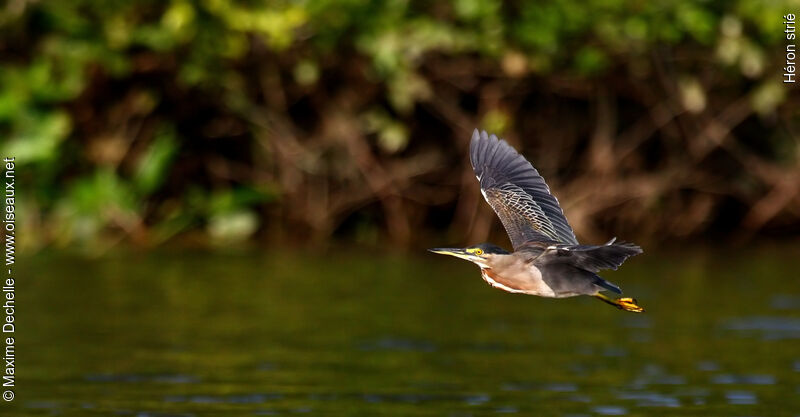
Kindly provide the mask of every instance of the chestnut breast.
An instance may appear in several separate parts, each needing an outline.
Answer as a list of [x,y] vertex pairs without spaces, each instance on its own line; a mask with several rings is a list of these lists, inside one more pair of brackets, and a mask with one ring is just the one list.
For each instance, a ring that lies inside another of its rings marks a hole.
[[547,297],[557,297],[553,290],[546,284],[542,278],[541,272],[537,267],[532,264],[526,263],[509,255],[498,255],[493,260],[493,269],[486,268],[481,270],[482,276],[485,281],[494,287],[512,293],[521,293]]

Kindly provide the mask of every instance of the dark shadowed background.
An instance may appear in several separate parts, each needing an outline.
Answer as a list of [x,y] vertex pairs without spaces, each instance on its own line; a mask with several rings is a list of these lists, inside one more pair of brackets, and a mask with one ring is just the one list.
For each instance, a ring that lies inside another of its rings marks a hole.
[[[187,417],[257,415],[472,416],[502,413],[547,416],[800,416],[800,282],[797,270],[800,229],[800,95],[796,84],[783,83],[787,58],[786,15],[800,11],[798,0],[618,1],[207,0],[10,0],[0,3],[0,157],[16,157],[16,383],[14,403],[0,402],[0,415]],[[499,134],[522,152],[545,177],[582,242],[600,244],[614,236],[643,245],[645,253],[604,274],[648,310],[644,315],[627,314],[585,297],[556,300],[509,294],[487,287],[472,264],[426,253],[424,247],[468,245],[488,240],[509,248],[503,228],[481,196],[468,160],[468,140],[475,127]]]

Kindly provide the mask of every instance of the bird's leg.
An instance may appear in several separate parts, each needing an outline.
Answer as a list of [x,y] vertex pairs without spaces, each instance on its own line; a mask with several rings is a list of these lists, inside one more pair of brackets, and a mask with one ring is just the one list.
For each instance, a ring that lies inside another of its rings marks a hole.
[[639,313],[644,312],[644,308],[640,307],[635,299],[627,297],[622,298],[614,299],[609,298],[601,293],[593,295],[598,299],[604,302],[626,311]]

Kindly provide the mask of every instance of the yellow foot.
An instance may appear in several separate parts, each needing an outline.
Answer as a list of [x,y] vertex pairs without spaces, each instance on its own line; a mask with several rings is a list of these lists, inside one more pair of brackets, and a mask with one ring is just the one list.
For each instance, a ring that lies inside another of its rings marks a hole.
[[626,311],[638,313],[644,312],[644,308],[640,307],[635,299],[625,297],[627,298],[620,298],[616,300],[615,299],[617,307]]
[[622,310],[638,313],[644,312],[644,308],[640,307],[635,299],[627,297],[623,298],[615,299],[611,299],[600,293],[594,295],[594,296],[604,302],[614,306]]

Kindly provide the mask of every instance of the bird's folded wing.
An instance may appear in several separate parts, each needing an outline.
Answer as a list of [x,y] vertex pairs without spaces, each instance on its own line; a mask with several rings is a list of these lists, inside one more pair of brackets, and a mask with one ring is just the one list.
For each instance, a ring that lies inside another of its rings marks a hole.
[[479,181],[482,194],[501,220],[515,250],[527,241],[551,241],[567,244],[578,245],[577,240],[557,200],[551,193],[544,180],[527,160],[503,140],[499,140],[496,136],[474,130],[470,146],[470,157],[475,174]]

